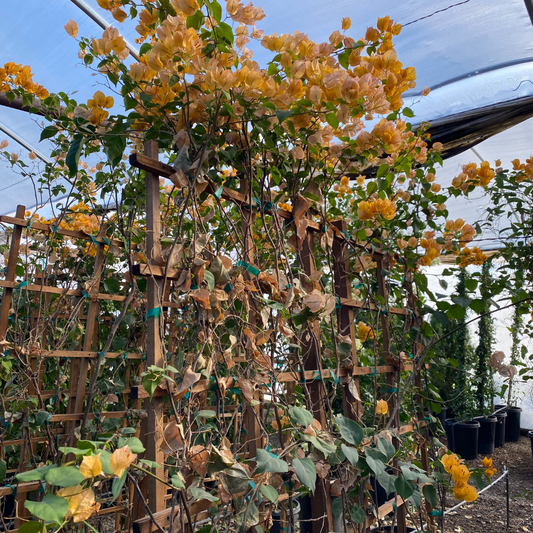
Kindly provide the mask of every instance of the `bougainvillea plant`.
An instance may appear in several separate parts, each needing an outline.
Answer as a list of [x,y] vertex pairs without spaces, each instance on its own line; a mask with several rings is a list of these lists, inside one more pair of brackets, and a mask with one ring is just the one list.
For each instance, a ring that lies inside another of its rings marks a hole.
[[[53,141],[52,163],[40,167],[30,153],[29,162],[2,147],[5,160],[44,191],[67,196],[50,217],[28,212],[27,217],[59,228],[106,236],[103,283],[106,293],[127,296],[126,304],[110,299],[100,304],[110,320],[101,320],[97,336],[97,350],[142,354],[145,350],[146,280],[134,275],[132,265],[146,262],[146,227],[143,174],[128,164],[127,155],[143,151],[146,141],[157,141],[159,159],[172,166],[175,173],[160,182],[162,247],[166,268],[180,273],[172,287],[173,315],[162,335],[165,364],[126,373],[127,357],[99,364],[100,376],[91,382],[89,409],[95,416],[75,428],[78,444],[61,451],[50,437],[47,450],[28,460],[31,467],[47,464],[19,475],[21,481],[33,475],[44,482],[45,500],[25,504],[48,530],[87,520],[105,498],[95,487],[108,482],[116,499],[128,477],[134,485],[155,466],[134,461],[144,450],[134,438],[143,409],[128,409],[128,423],[120,429],[120,419],[105,418],[105,412],[128,408],[124,395],[129,387],[142,385],[150,397],[160,387],[175,387],[164,432],[165,484],[186,509],[197,501],[212,503],[212,522],[243,531],[269,520],[269,512],[281,501],[316,492],[318,484],[333,478],[334,514],[361,531],[370,478],[375,478],[388,495],[397,492],[426,520],[423,498],[433,506],[438,504],[433,487],[439,480],[420,468],[419,451],[428,444],[417,430],[397,440],[391,428],[414,420],[420,409],[411,373],[398,371],[399,386],[391,389],[378,374],[362,376],[358,388],[349,374],[355,347],[361,366],[411,363],[420,371],[437,339],[426,315],[434,315],[440,322],[460,321],[477,300],[450,301],[430,292],[424,269],[444,254],[454,256],[461,267],[482,264],[486,258],[479,248],[468,246],[479,231],[461,219],[449,220],[446,202],[490,184],[496,173],[487,162],[468,165],[447,189],[435,181],[440,145],[430,143],[425,127],[415,128],[401,95],[415,86],[416,72],[399,61],[392,42],[402,27],[386,16],[357,40],[350,35],[351,22],[347,17],[325,43],[315,43],[304,33],[264,35],[258,25],[265,15],[261,8],[234,0],[170,0],[153,1],[97,0],[119,22],[136,20],[140,59],[133,61],[118,28],[108,27],[99,38],[79,37],[76,22],[66,21],[65,30],[79,43],[79,58],[102,79],[102,87],[86,102],[76,102],[69,94],[50,94],[32,81],[30,68],[6,63],[0,78],[9,98],[19,97],[48,119],[40,139]],[[21,392],[2,400],[5,424],[0,437],[39,435],[51,414],[66,412],[69,369],[59,361],[45,360],[47,350],[80,349],[86,331],[77,316],[86,302],[55,297],[44,305],[21,294],[13,303],[17,318],[7,335],[0,376],[8,389]],[[96,244],[52,233],[43,234],[30,227],[25,233],[25,252],[19,259],[21,281],[49,269],[65,288],[75,280],[90,298],[98,288],[94,282]],[[335,238],[347,246],[353,296],[361,305],[354,310],[355,338],[339,333],[332,257]],[[301,372],[310,338],[320,343],[321,365],[330,372],[322,407],[325,416],[318,421],[316,401],[304,379],[290,387],[276,381],[282,372]],[[247,457],[241,412],[257,408],[261,446],[253,457]],[[56,395],[34,401],[28,391],[36,371],[25,355],[37,357],[46,387]],[[359,402],[353,420],[342,414],[340,374]],[[409,321],[391,316],[385,333],[382,319],[389,305],[409,309]],[[250,40],[272,52],[269,63],[261,66],[254,59]],[[218,390],[194,395],[190,388],[202,379],[214,381]],[[316,271],[305,274],[304,255],[311,239]],[[245,196],[245,203],[234,203],[221,195],[225,188]],[[389,300],[377,288],[377,276],[384,276]],[[380,273],[373,251],[382,251]],[[430,387],[427,400],[441,400]],[[397,407],[389,412],[387,400],[394,398]],[[385,336],[390,340],[387,354],[382,349]],[[473,500],[473,487],[463,494]],[[307,233],[311,224],[320,231]]]

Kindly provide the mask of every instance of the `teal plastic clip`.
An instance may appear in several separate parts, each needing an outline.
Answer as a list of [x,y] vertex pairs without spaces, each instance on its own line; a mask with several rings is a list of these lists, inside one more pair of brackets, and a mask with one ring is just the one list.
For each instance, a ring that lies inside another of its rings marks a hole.
[[441,516],[443,515],[443,511],[441,510],[433,509],[429,514],[432,516]]
[[101,351],[98,351],[97,354],[99,357],[104,358],[105,358],[105,352]]
[[228,282],[226,286],[225,285],[224,290],[227,294],[228,293],[232,290],[232,286],[231,282]]
[[371,370],[373,371],[369,374],[369,376],[373,376],[377,375],[377,367],[375,367]]
[[146,318],[152,317],[156,318],[160,316],[161,312],[161,307],[158,307],[154,308],[147,310],[146,314]]
[[53,233],[57,233],[58,227],[55,225],[50,225],[50,227]]
[[341,301],[339,297],[335,297],[336,301],[336,303],[335,308],[337,309],[341,309],[342,307]]
[[242,261],[238,261],[237,264],[240,267],[244,267],[246,271],[255,276],[257,276],[260,272],[260,270],[246,262]]
[[98,244],[98,241],[97,241],[95,236],[91,234],[90,236],[92,243],[97,244]]
[[220,199],[223,192],[224,187],[222,186],[220,186],[214,194],[214,197],[218,199]]
[[83,290],[81,292],[85,299],[86,297],[86,300],[89,296],[87,291]]
[[28,285],[28,281],[26,280],[18,284],[16,288],[19,289],[24,288],[22,287],[27,287]]

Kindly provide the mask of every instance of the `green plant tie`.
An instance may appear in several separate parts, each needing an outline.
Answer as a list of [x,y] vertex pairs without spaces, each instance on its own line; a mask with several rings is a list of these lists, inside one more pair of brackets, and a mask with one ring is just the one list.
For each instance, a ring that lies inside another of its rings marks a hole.
[[330,370],[330,374],[334,381],[337,385],[340,383],[339,379],[336,375],[334,371],[331,368]]
[[125,361],[129,360],[128,359],[128,353],[126,352],[124,352],[123,356]]
[[91,234],[90,236],[92,243],[97,244],[98,244],[98,241],[97,241],[95,236]]
[[430,512],[432,513],[428,513],[432,516],[443,516],[443,512],[444,511],[435,509]]
[[87,291],[83,290],[82,289],[81,293],[84,297],[84,298],[88,299],[89,296]]
[[396,387],[391,387],[386,390],[387,393],[393,393],[398,392],[398,388]]
[[369,374],[369,376],[373,376],[377,375],[377,367],[375,367],[371,370],[373,371]]
[[34,219],[35,218],[31,217],[29,222],[26,228],[28,230],[30,230],[32,226]]
[[263,207],[264,212],[265,211],[268,211],[272,209],[273,207],[273,203],[274,202],[270,201],[266,203],[265,203]]
[[146,361],[147,359],[146,353],[143,352],[142,355],[141,361]]
[[255,276],[257,276],[260,272],[260,270],[246,262],[242,261],[238,261],[237,264],[240,267],[244,267],[246,271]]
[[214,194],[214,197],[218,199],[220,199],[223,192],[224,188],[223,186],[220,186],[216,191]]
[[22,282],[17,285],[16,289],[20,289],[24,287],[27,287],[28,285],[28,281],[26,280]]
[[196,285],[191,285],[190,289],[193,290],[194,290],[198,289],[198,285],[194,284]]
[[345,230],[341,232],[349,241],[350,239],[350,233],[349,235],[348,231]]
[[12,492],[10,493],[14,496],[16,496],[17,492],[17,486],[15,485],[6,484],[5,487],[10,488]]
[[104,358],[105,358],[105,352],[101,351],[98,351],[97,354],[99,357]]
[[6,350],[3,354],[4,358],[5,357],[9,356],[11,349],[6,349]]
[[227,294],[228,293],[232,290],[232,286],[231,282],[228,282],[226,286],[225,285],[224,290]]
[[147,310],[146,314],[146,318],[152,317],[156,318],[160,316],[161,312],[161,307],[157,307]]
[[340,298],[336,296],[335,295],[336,303],[336,309],[340,309],[342,308],[342,304]]
[[107,237],[103,237],[102,239],[106,245],[110,246],[112,245],[112,241],[108,238]]
[[51,229],[54,234],[57,233],[58,227],[55,225],[50,225],[50,227]]

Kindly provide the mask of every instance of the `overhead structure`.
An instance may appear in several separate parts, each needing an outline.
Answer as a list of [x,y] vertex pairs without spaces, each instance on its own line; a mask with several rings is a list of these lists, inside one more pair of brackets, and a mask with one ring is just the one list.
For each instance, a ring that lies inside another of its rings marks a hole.
[[[257,0],[268,16],[257,25],[267,33],[284,33],[305,32],[315,41],[327,40],[330,34],[340,28],[340,17],[349,16],[353,23],[348,35],[361,39],[368,26],[375,25],[378,17],[389,16],[404,26],[401,34],[395,38],[397,53],[403,64],[417,69],[417,86],[407,94],[406,101],[416,115],[415,122],[430,121],[434,141],[443,142],[448,160],[437,177],[446,183],[465,161],[478,160],[478,155],[468,150],[478,144],[477,153],[488,160],[500,157],[504,166],[516,157],[529,157],[528,135],[497,135],[532,117],[530,102],[533,97],[533,28],[529,14],[533,11],[531,0],[446,0],[399,2],[388,0],[355,3],[345,0],[327,4],[318,0],[299,0],[289,3],[279,0]],[[2,60],[31,65],[35,79],[51,92],[65,91],[78,101],[85,102],[100,88],[100,79],[79,60],[77,44],[62,27],[71,18],[78,23],[80,36],[99,37],[107,24],[118,27],[128,43],[131,61],[137,60],[135,40],[138,35],[132,22],[118,23],[93,0],[57,0],[47,3],[45,11],[38,0],[31,0],[20,5],[2,4],[0,12],[4,24],[0,40]],[[37,116],[24,113],[17,109],[0,106],[0,124],[24,141],[25,147],[12,142],[9,149],[24,154],[28,145],[46,155],[46,141],[39,144],[40,129]],[[31,206],[36,203],[35,193],[15,170],[5,165],[2,170],[0,214],[10,213],[18,202]],[[260,65],[266,65],[271,53],[253,41],[249,46]],[[26,39],[20,37],[20,20],[24,20]],[[529,133],[533,126],[528,121],[519,132]],[[425,86],[432,89],[427,97],[420,96]],[[490,137],[490,144],[478,145]],[[0,131],[0,140],[7,138]]]

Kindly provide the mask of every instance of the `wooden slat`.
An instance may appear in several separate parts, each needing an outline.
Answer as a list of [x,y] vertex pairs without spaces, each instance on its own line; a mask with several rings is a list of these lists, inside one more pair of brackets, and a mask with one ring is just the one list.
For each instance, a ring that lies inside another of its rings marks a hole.
[[[340,298],[341,304],[348,307],[367,309],[374,311],[380,310],[377,306],[372,303],[361,301],[356,300],[349,298]],[[406,309],[402,309],[394,307],[389,306],[386,312],[399,315],[408,315],[410,310]]]
[[[159,530],[153,522],[149,516],[133,521],[133,533],[152,533]],[[189,510],[190,514],[193,518],[200,513],[216,505],[215,503],[205,500],[201,500],[190,505]],[[158,524],[164,529],[169,526],[172,513],[172,508],[170,507],[154,514],[154,517]],[[178,523],[178,519],[181,523],[180,512],[180,505],[177,505],[174,510],[173,523]],[[187,516],[184,516],[182,521],[187,522]]]
[[[46,286],[33,284],[29,284],[19,289],[29,291],[46,293],[51,294],[57,294],[67,296],[83,297],[82,291],[77,289],[70,289]],[[126,296],[100,293],[97,296],[98,300],[107,300],[120,302],[126,300]],[[0,287],[12,288],[13,289],[19,288],[20,284],[19,282],[0,280]]]
[[[95,358],[99,357],[99,353],[95,351],[76,351],[58,350],[41,354],[43,357],[58,358]],[[126,352],[109,352],[105,354],[105,359],[115,359],[123,355]],[[141,360],[145,357],[143,354],[135,353],[127,353],[127,359],[134,360]]]
[[[91,241],[95,240],[97,243],[107,244],[104,239],[105,238],[92,236],[82,231],[64,229],[58,226],[55,226],[56,230],[52,229],[53,224],[45,224],[34,220],[31,224],[31,229],[49,233],[56,233],[64,236]],[[24,228],[29,226],[31,222],[21,217],[12,217],[4,215],[0,215],[0,223],[10,224]],[[124,248],[124,245],[122,241],[117,239],[109,239],[112,245],[122,248]],[[132,244],[132,249],[135,249],[138,245]]]

